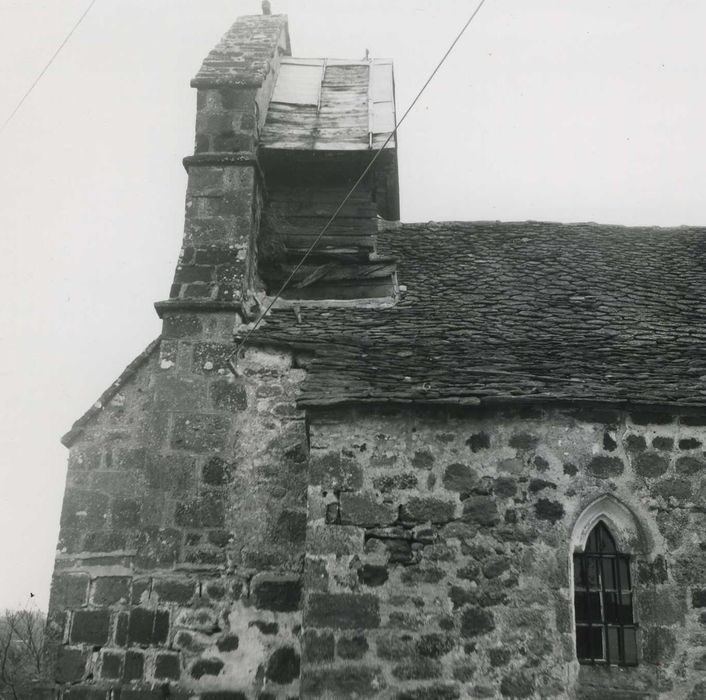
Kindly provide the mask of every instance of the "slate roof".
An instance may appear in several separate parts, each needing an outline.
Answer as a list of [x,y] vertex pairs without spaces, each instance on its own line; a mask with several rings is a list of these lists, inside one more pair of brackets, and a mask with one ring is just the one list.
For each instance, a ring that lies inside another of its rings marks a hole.
[[706,228],[632,228],[591,224],[452,222],[398,225],[379,234],[379,253],[399,257],[398,280],[407,288],[394,308],[301,308],[301,324],[291,309],[275,309],[254,336],[257,342],[283,344],[315,351],[299,402],[309,406],[356,402],[439,402],[477,404],[554,401],[706,407]]

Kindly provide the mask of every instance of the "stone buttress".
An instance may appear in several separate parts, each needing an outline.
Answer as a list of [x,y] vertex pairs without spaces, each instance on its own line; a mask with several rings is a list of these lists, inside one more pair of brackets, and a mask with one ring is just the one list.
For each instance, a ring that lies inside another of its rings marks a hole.
[[137,699],[195,695],[205,698],[253,697],[273,686],[273,698],[298,694],[300,605],[305,516],[307,443],[304,419],[292,401],[304,372],[292,369],[289,355],[255,350],[242,361],[238,378],[226,369],[227,358],[233,350],[233,328],[248,312],[250,294],[256,285],[256,247],[262,200],[262,180],[255,153],[281,56],[290,53],[285,16],[242,17],[207,58],[192,84],[198,91],[196,154],[185,159],[188,176],[184,241],[169,299],[155,304],[164,324],[161,336],[146,349],[63,439],[70,452],[57,558],[51,592],[47,684],[37,691],[44,697]]

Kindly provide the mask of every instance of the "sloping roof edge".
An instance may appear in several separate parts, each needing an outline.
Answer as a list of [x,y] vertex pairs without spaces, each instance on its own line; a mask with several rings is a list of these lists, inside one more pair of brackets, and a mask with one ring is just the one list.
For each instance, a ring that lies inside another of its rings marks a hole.
[[152,355],[159,346],[162,338],[161,334],[154,340],[126,367],[113,384],[105,390],[97,400],[79,419],[75,421],[71,428],[61,439],[61,443],[66,447],[71,447],[91,420],[95,418],[126,383],[130,380]]
[[[296,399],[297,407],[305,409],[320,409],[378,405],[379,406],[409,406],[477,408],[484,409],[530,406],[574,407],[578,408],[597,407],[614,410],[660,412],[667,411],[677,411],[689,414],[706,415],[706,400],[702,403],[679,401],[619,398],[566,397],[551,395],[496,395],[492,396],[450,395],[433,397],[417,396],[367,396],[319,394],[303,391]],[[320,343],[279,335],[266,337],[251,336],[247,343],[254,346],[307,353],[315,358],[324,346]],[[236,336],[236,343],[243,339]]]

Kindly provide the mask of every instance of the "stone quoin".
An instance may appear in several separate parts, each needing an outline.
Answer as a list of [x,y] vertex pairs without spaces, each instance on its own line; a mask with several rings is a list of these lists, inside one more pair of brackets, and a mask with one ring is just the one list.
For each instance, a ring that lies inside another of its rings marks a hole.
[[[197,90],[195,153],[184,160],[188,175],[183,245],[168,299],[156,303],[163,330],[64,437],[69,464],[49,613],[47,674],[35,697],[92,700],[363,698],[406,700],[479,698],[706,699],[706,228],[665,229],[553,223],[400,223],[392,62],[388,61],[292,58],[286,18],[264,4],[263,15],[240,18],[205,60],[192,84]],[[382,154],[300,270],[296,265],[378,147]],[[293,281],[238,355],[233,354],[263,308],[293,271]]]

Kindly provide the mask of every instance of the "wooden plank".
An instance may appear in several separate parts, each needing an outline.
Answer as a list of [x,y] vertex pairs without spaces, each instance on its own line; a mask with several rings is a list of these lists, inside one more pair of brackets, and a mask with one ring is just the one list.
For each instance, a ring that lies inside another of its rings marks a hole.
[[[347,185],[336,186],[310,185],[297,186],[278,183],[269,187],[269,201],[290,201],[294,200],[308,203],[319,202],[339,202],[349,191]],[[361,203],[372,201],[372,193],[362,187],[353,191],[348,201]]]
[[[342,265],[335,262],[331,262],[326,264],[314,267],[310,266],[304,266],[298,270],[292,279],[298,288],[303,288],[323,280],[330,282],[334,281],[376,279],[390,277],[396,270],[396,264],[354,264]],[[282,270],[288,276],[294,267],[283,266]]]
[[[342,218],[336,217],[327,230],[327,235],[370,235],[377,234],[377,221],[366,218]],[[310,233],[320,231],[327,222],[330,217],[307,217],[301,216],[284,221],[283,232],[287,235],[306,235]]]
[[394,296],[394,282],[391,278],[388,282],[375,283],[368,281],[354,281],[348,284],[341,282],[334,284],[324,283],[300,289],[289,287],[283,292],[282,297],[286,299],[318,300],[331,299],[351,299],[384,298]]
[[[374,251],[376,244],[376,240],[375,236],[355,235],[341,236],[324,234],[319,240],[316,245],[316,250],[337,249],[343,246],[349,247],[353,246],[358,249]],[[311,234],[294,236],[287,234],[284,237],[285,245],[288,251],[305,251],[317,240],[317,234]]]
[[282,103],[300,105],[309,105],[318,106],[321,83],[322,67],[321,61],[318,65],[282,63],[279,70],[277,82],[274,89],[271,101],[273,103]]
[[[286,219],[304,217],[320,217],[324,218],[332,216],[337,210],[340,205],[340,201],[327,203],[319,202],[314,203],[291,201],[276,202],[270,201],[268,209],[275,214]],[[348,201],[343,207],[338,215],[347,218],[353,218],[374,219],[378,213],[375,204],[370,202],[363,205]],[[292,225],[297,225],[297,221],[292,221]]]

